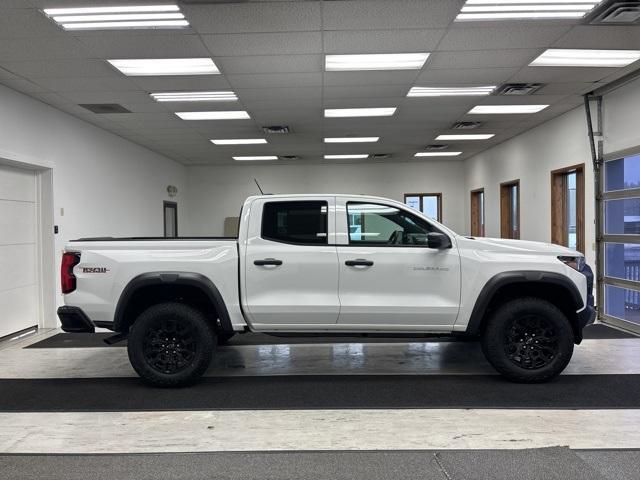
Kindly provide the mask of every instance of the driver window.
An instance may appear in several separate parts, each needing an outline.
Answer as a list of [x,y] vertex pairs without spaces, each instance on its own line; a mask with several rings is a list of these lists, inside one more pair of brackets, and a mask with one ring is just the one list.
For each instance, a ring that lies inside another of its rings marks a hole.
[[349,228],[349,236],[350,244],[362,244],[396,246],[422,246],[427,244],[427,234],[436,230],[431,225],[423,220],[395,207],[377,204],[348,202],[347,209]]

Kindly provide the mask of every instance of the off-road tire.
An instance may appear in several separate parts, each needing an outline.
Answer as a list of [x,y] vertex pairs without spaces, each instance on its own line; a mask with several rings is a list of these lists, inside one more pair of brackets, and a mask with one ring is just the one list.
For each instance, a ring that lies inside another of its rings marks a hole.
[[202,312],[188,305],[177,303],[163,303],[152,306],[140,314],[131,327],[128,338],[128,354],[132,367],[145,382],[160,387],[178,387],[192,384],[202,376],[210,364],[217,344],[215,329]]
[[559,375],[570,361],[574,346],[574,335],[568,319],[561,310],[549,302],[539,298],[526,297],[509,301],[495,310],[488,319],[481,337],[482,350],[486,358],[496,370],[510,381],[521,383],[540,383],[548,381]]

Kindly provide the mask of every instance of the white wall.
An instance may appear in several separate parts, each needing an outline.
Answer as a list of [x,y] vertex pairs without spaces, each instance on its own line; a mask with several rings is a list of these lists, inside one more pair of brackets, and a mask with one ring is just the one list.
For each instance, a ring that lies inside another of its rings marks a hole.
[[345,193],[377,195],[403,201],[405,193],[432,193],[441,192],[443,196],[443,222],[454,230],[461,231],[464,227],[461,214],[464,195],[463,162],[449,161],[431,161],[427,162],[411,162],[362,164],[266,165],[198,166],[188,167],[188,196],[190,233],[197,235],[223,235],[224,217],[237,216],[245,197],[259,193],[253,179],[257,178],[265,192],[274,193]]
[[588,139],[584,107],[579,107],[548,122],[465,161],[465,232],[470,233],[470,190],[485,187],[486,236],[500,237],[499,187],[501,182],[520,179],[520,205],[521,239],[551,242],[551,184],[550,171],[577,164],[585,163],[585,243],[587,262],[594,264],[594,244],[595,240],[593,171]]
[[163,234],[163,200],[167,199],[166,186],[170,184],[177,186],[180,192],[177,198],[180,214],[187,208],[183,197],[186,175],[184,166],[142,147],[12,90],[0,85],[0,158],[51,165],[53,172],[54,221],[61,229],[55,240],[57,255],[56,264],[65,241],[83,236],[158,236]]

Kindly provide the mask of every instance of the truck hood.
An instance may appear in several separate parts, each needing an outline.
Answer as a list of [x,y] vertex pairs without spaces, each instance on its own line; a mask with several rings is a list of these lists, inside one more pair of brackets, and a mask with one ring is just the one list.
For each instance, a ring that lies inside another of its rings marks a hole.
[[489,251],[506,252],[524,254],[540,254],[540,253],[552,255],[579,256],[583,256],[581,253],[567,247],[549,243],[532,241],[506,239],[496,238],[474,237],[463,237],[473,243],[469,246]]

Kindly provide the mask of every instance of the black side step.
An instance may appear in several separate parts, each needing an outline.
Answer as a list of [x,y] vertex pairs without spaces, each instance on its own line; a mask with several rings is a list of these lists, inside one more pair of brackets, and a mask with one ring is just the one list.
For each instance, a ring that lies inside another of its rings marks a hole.
[[124,333],[119,333],[114,335],[113,335],[104,339],[103,341],[108,345],[112,345],[120,342],[128,338],[128,334]]

